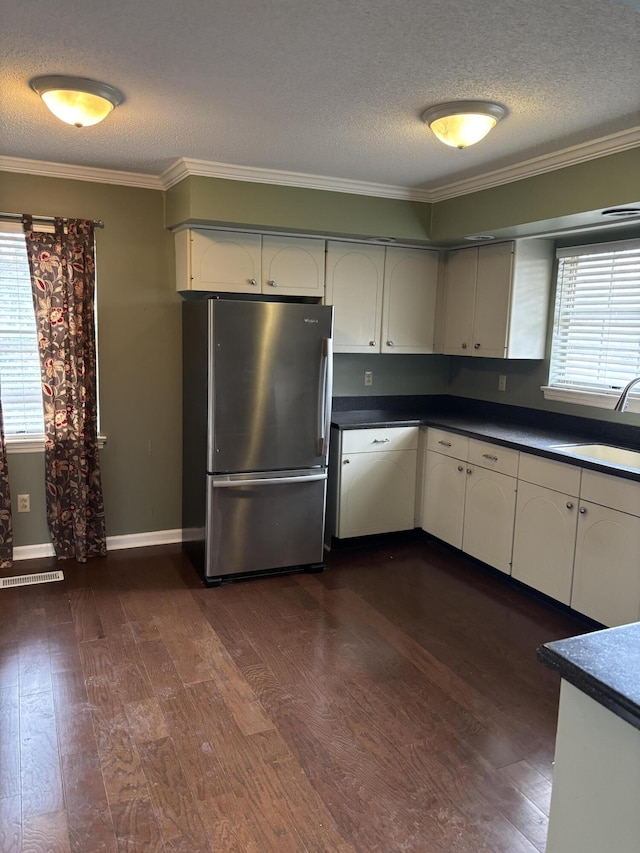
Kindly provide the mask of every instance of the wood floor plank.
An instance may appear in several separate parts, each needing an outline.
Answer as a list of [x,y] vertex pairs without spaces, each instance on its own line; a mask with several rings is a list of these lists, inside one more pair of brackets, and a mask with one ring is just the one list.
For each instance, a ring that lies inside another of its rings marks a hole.
[[112,805],[111,809],[116,836],[118,853],[164,853],[165,847],[150,799],[135,798],[124,803]]
[[78,642],[82,643],[105,638],[105,633],[97,609],[92,587],[75,588],[70,591],[70,605]]
[[61,811],[64,807],[64,801],[53,697],[51,691],[37,693],[30,693],[25,696],[20,695],[20,782],[22,802],[22,812],[24,817],[32,817]]
[[21,853],[22,847],[22,829],[21,798],[19,795],[0,797],[0,850],[4,853]]
[[72,853],[116,853],[117,848],[115,834],[98,756],[91,752],[82,752],[64,756],[62,762],[69,841]]
[[150,796],[163,838],[167,840],[183,839],[193,845],[191,849],[209,853],[211,849],[194,799],[191,795],[174,747],[170,738],[144,743],[139,746],[142,766],[149,785]]
[[549,816],[551,792],[551,782],[527,761],[521,761],[502,768],[501,773],[507,779],[542,811],[545,815]]
[[69,841],[65,810],[55,813],[45,814],[30,818],[25,821],[23,829],[22,853],[66,853],[72,853]]
[[6,798],[12,799],[20,794],[20,731],[19,708],[19,692],[17,686],[9,687],[0,687],[0,800]]

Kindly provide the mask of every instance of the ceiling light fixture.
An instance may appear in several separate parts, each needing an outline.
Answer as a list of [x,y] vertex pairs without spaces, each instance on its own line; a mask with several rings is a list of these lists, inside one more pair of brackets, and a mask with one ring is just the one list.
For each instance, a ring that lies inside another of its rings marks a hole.
[[110,85],[85,78],[57,75],[35,77],[30,83],[31,87],[43,100],[51,112],[65,123],[78,127],[95,125],[104,119],[123,99],[123,94]]
[[506,109],[497,103],[482,101],[460,101],[440,104],[429,108],[423,113],[422,118],[439,140],[449,146],[461,149],[477,143],[486,136],[489,132],[506,114]]

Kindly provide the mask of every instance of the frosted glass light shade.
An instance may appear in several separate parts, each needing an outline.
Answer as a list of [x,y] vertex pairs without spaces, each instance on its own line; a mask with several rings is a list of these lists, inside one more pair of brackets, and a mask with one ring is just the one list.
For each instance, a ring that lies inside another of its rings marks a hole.
[[116,88],[90,79],[59,76],[38,77],[31,82],[31,86],[41,97],[50,111],[65,123],[78,127],[95,125],[104,119],[122,100],[122,95]]
[[489,132],[505,114],[505,109],[499,105],[489,102],[454,102],[433,107],[425,111],[423,118],[437,138],[445,144],[460,149],[475,144],[485,137]]

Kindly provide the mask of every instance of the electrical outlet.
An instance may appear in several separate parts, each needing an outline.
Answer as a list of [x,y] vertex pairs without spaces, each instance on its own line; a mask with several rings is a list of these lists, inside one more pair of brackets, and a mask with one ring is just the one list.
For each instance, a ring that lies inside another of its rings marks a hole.
[[364,385],[367,386],[372,386],[373,382],[373,378],[372,371],[365,371],[364,374]]
[[507,376],[505,375],[499,375],[498,386],[498,390],[502,392],[506,391],[506,386]]
[[17,511],[20,513],[26,513],[30,512],[30,494],[18,494],[17,497]]

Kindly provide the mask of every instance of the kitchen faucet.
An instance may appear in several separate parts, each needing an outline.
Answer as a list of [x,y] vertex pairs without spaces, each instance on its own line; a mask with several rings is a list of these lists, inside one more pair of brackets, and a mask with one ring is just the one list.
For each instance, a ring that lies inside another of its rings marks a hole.
[[630,391],[634,385],[640,382],[640,376],[631,380],[624,388],[621,393],[619,398],[616,403],[614,409],[616,411],[624,412],[626,408],[628,400],[628,396]]

